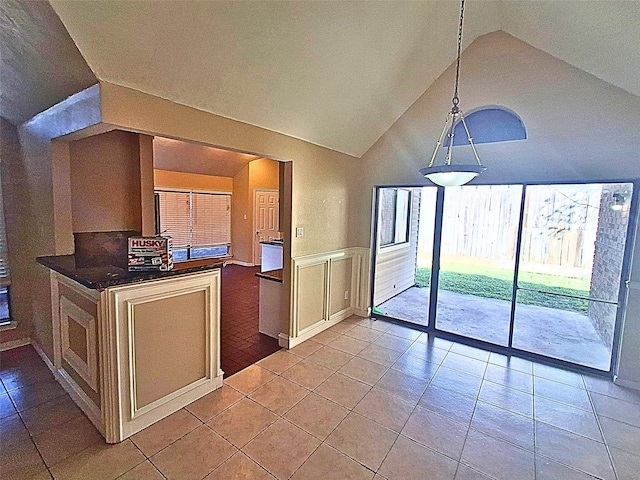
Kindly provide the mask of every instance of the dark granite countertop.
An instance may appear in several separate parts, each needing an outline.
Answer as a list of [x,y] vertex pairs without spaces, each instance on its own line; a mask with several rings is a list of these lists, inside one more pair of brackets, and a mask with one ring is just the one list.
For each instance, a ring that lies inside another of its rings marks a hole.
[[59,256],[43,256],[36,259],[38,263],[71,279],[90,289],[102,290],[110,287],[182,275],[220,268],[224,265],[224,261],[218,259],[206,261],[199,261],[179,263],[174,264],[174,269],[167,271],[131,272],[124,268],[111,265],[105,265],[87,266],[81,263],[78,267],[75,255],[61,255]]
[[275,241],[260,241],[259,243],[261,244],[277,246],[283,246],[283,241],[273,240]]
[[263,272],[259,272],[255,274],[256,276],[257,277],[281,283],[283,282],[283,270],[281,269],[275,269],[277,270],[272,270]]

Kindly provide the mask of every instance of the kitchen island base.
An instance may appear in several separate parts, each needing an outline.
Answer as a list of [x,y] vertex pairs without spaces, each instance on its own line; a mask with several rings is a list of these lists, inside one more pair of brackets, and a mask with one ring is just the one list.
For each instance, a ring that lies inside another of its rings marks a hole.
[[216,269],[115,286],[99,290],[88,288],[52,270],[51,274],[54,351],[53,368],[56,378],[103,435],[108,443],[119,442],[221,386],[223,378],[219,360],[220,270]]

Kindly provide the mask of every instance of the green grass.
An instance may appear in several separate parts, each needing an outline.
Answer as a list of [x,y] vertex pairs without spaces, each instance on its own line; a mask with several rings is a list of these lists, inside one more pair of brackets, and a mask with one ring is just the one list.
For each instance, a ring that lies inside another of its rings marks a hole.
[[[512,289],[513,273],[506,269],[486,268],[456,264],[449,269],[440,269],[439,288],[454,292],[510,301],[512,296]],[[567,295],[573,295],[585,297],[589,295],[589,279],[565,277],[556,275],[521,272],[518,286],[535,290],[542,290]],[[544,294],[531,291],[519,290],[517,298],[518,303],[554,308],[586,314],[588,310],[588,301],[580,299]],[[428,287],[430,283],[431,268],[418,268],[416,274],[416,286],[421,287]]]

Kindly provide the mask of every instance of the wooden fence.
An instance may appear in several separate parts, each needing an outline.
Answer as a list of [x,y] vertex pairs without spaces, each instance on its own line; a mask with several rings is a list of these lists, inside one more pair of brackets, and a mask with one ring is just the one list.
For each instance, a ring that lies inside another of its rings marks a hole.
[[[565,185],[559,186],[541,185],[528,187],[525,203],[521,262],[526,263],[591,270],[593,259],[601,193],[601,185]],[[487,186],[448,188],[445,193],[442,241],[442,255],[508,261],[513,261],[515,256],[522,187],[518,185],[504,186]],[[428,233],[421,233],[419,249],[423,256],[430,256],[432,248],[432,229],[427,225],[421,225]],[[427,202],[423,202],[423,208],[434,208]],[[420,219],[430,218],[428,214]]]

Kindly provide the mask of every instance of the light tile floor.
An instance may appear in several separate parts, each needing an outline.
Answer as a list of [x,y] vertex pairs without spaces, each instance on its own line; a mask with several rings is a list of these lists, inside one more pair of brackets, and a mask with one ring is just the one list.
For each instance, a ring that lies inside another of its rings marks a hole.
[[638,480],[640,468],[640,392],[621,388],[607,381],[456,344],[397,325],[353,317],[289,351],[280,351],[225,380],[225,386],[117,445],[108,445],[64,393],[30,346],[2,353],[0,394],[1,478],[6,479],[211,479],[362,479],[527,480],[599,479]]

